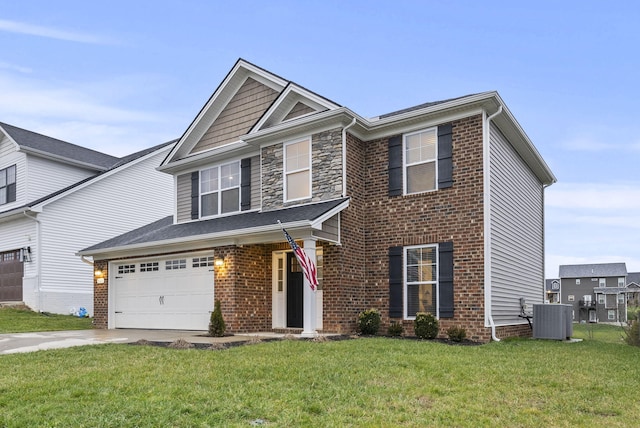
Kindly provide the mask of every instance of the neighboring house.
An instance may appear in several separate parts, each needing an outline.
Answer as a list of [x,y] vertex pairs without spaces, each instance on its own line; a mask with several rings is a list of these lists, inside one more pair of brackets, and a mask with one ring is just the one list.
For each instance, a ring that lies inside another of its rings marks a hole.
[[627,273],[627,306],[640,306],[640,272]]
[[172,179],[156,170],[170,149],[172,144],[167,143],[122,158],[118,158],[9,125],[0,122],[0,301],[23,302],[34,310],[64,314],[83,306],[93,315],[93,267],[76,256],[76,250],[171,214],[173,207]]
[[[519,317],[521,297],[529,304],[544,302],[544,248],[543,189],[556,179],[496,91],[429,103],[369,119],[255,65],[239,59],[158,169],[174,176],[175,208],[174,215],[80,251],[78,255],[93,256],[98,271],[95,286],[95,325],[101,328],[160,328],[206,330],[215,300],[219,300],[229,332],[272,331],[301,332],[304,337],[321,332],[354,332],[358,313],[371,307],[381,311],[384,331],[390,322],[401,322],[411,334],[416,312],[430,312],[439,318],[442,334],[451,326],[464,327],[472,340],[489,341],[493,333],[500,337],[531,334],[526,320]],[[317,264],[320,286],[317,292],[311,291],[283,235],[278,220]]]
[[560,279],[546,279],[545,282],[546,299],[545,303],[560,303]]
[[579,322],[626,322],[627,272],[626,263],[605,263],[599,264],[564,265],[559,266],[561,294],[561,303],[574,305],[573,320]]

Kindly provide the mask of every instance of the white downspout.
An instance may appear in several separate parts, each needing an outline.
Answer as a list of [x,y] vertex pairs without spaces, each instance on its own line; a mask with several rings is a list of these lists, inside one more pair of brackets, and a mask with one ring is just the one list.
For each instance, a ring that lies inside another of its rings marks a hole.
[[491,250],[490,252],[491,236],[490,199],[489,200],[490,190],[490,154],[489,150],[490,140],[490,123],[493,118],[502,113],[503,107],[500,105],[497,111],[484,119],[483,139],[484,179],[484,241],[485,263],[484,285],[485,287],[485,316],[488,321],[491,328],[491,332],[492,340],[499,342],[500,340],[496,335],[496,327],[492,316],[491,269]]
[[84,255],[80,256],[82,262],[83,262],[91,266],[94,266],[94,262],[90,260],[86,259]]
[[36,240],[37,244],[36,251],[36,269],[37,281],[38,303],[38,311],[42,312],[41,282],[42,264],[42,257],[41,222],[37,217],[28,214],[26,209],[22,212],[26,217],[35,221],[36,223]]
[[356,124],[356,117],[354,117],[351,123],[342,129],[342,164],[343,168],[342,175],[342,197],[345,197],[347,193],[347,158],[346,135],[346,130]]

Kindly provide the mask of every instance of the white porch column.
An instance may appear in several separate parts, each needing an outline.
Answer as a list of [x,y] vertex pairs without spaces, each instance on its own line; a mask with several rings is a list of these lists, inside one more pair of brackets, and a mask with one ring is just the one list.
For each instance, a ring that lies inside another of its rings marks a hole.
[[[310,284],[307,278],[303,275],[304,280],[303,293],[303,331],[301,334],[302,337],[316,337],[318,334],[316,330],[316,291],[311,290]],[[303,249],[311,261],[316,265],[316,245],[315,240],[307,239],[303,241],[304,248]]]

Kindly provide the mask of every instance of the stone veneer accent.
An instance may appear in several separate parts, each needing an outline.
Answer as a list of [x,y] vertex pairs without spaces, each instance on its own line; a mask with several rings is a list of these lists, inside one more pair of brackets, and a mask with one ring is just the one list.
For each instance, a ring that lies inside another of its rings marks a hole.
[[[342,154],[341,129],[335,129],[312,135],[312,201],[319,201],[328,200],[340,197],[342,193]],[[309,202],[309,200],[297,201],[289,203],[284,203],[283,166],[283,142],[275,145],[267,146],[262,149],[262,210],[272,210]]]

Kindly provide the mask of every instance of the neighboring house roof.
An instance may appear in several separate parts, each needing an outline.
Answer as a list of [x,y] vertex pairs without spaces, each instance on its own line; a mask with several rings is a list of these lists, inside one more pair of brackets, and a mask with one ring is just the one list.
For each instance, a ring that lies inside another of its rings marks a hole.
[[640,286],[640,272],[629,272],[627,275],[627,285],[636,284],[636,286]]
[[110,168],[119,161],[119,158],[60,140],[30,131],[4,123],[0,122],[0,129],[18,145],[21,151],[58,160],[67,163],[83,166],[92,169],[101,170],[105,170]]
[[591,264],[569,265],[559,265],[559,274],[560,278],[573,278],[596,277],[616,277],[627,276],[626,263],[604,263],[602,264]]
[[548,291],[554,291],[552,285],[554,281],[557,281],[559,285],[560,280],[558,279],[546,279],[545,282],[545,290]]
[[157,151],[175,143],[178,140],[174,140],[148,148],[118,159],[118,162],[113,164],[111,167],[95,175],[86,178],[78,182],[19,207],[15,207],[3,212],[0,212],[0,217],[12,214],[16,212],[21,212],[27,209],[32,209],[57,197],[78,188],[82,185],[92,181],[97,180],[108,173],[128,164],[149,154]]
[[437,101],[429,102],[406,108],[378,116],[378,120],[379,119],[387,118],[410,112],[415,111],[445,103],[456,100],[462,99],[473,96],[479,94],[470,94],[466,95]]
[[229,236],[235,236],[252,233],[256,231],[268,231],[279,230],[278,220],[284,225],[301,226],[309,224],[348,205],[349,197],[334,200],[291,207],[279,210],[265,211],[252,211],[233,215],[186,223],[174,224],[172,215],[153,223],[113,238],[82,250],[77,254],[90,255],[124,247],[132,247],[177,240],[183,241],[219,238]]

